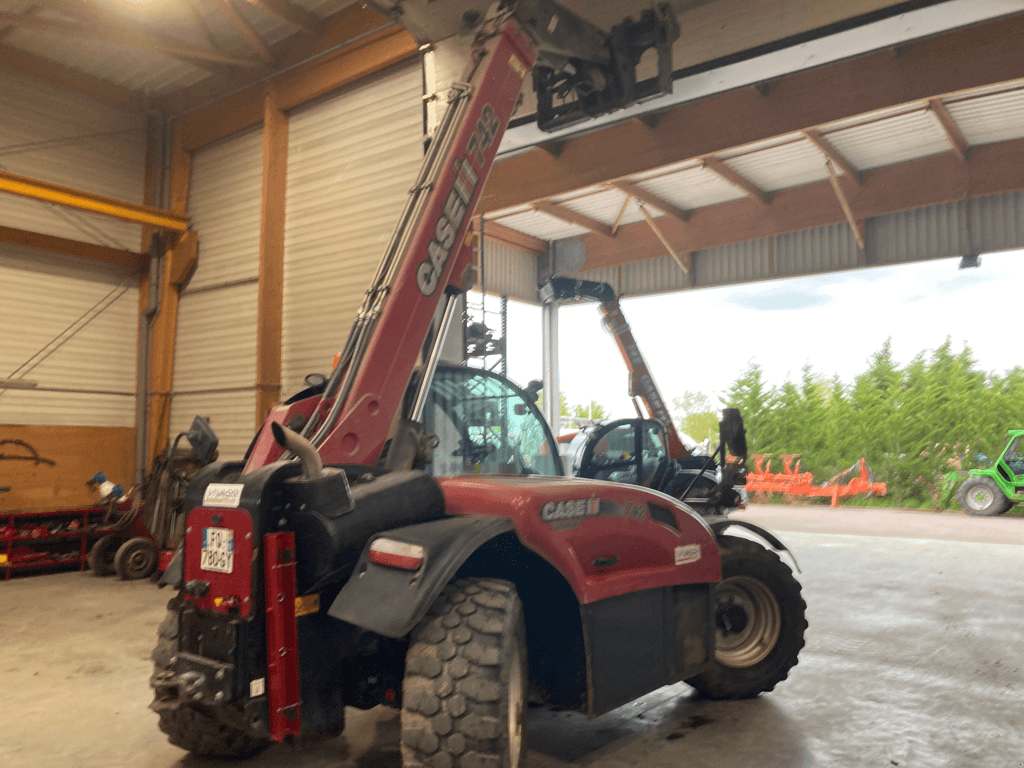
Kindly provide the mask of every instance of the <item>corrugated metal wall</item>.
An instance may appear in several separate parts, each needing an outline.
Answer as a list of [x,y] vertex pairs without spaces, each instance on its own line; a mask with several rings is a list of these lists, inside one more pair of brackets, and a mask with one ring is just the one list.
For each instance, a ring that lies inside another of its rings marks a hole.
[[208,417],[220,440],[220,456],[224,459],[241,458],[255,432],[256,406],[255,386],[256,374],[257,303],[262,165],[262,127],[242,133],[198,151],[194,156],[188,213],[198,234],[199,256],[196,272],[181,295],[177,328],[170,430],[171,437],[187,429],[196,413]]
[[3,243],[0,252],[0,378],[15,377],[37,382],[38,390],[0,390],[0,423],[16,424],[122,427],[134,427],[135,410],[138,297],[138,275],[125,269],[105,267],[98,270],[95,262]]
[[[698,251],[693,254],[693,289],[852,269],[862,266],[884,266],[977,253],[1024,248],[1024,191],[973,199],[905,211],[868,220],[864,253],[860,254],[854,235],[847,224],[837,224]],[[636,296],[686,289],[686,277],[674,260],[667,257],[611,268],[578,273],[579,278],[607,282],[623,295]]]
[[484,290],[489,294],[507,297],[533,303],[538,302],[537,281],[537,256],[505,243],[485,239],[483,263],[484,267],[482,282],[476,286],[476,290]]
[[296,111],[290,116],[285,251],[281,394],[286,397],[300,389],[304,376],[313,371],[328,373],[333,357],[341,348],[403,208],[422,159],[422,78],[418,62],[397,67],[360,83],[327,100]]
[[[0,68],[0,170],[137,203],[143,203],[145,152],[145,119],[143,114],[123,111],[112,105]],[[26,230],[136,251],[140,249],[141,233],[140,226],[3,193],[0,197],[0,224]]]
[[[0,378],[15,375],[39,382],[37,391],[0,390],[0,423],[83,426],[134,427],[138,293],[138,276],[124,270],[69,256],[3,243],[0,247]],[[0,170],[141,203],[144,185],[145,117],[0,68]],[[0,193],[0,225],[139,251],[141,227]],[[46,356],[40,363],[15,374],[20,365]],[[54,351],[51,340],[68,339]],[[47,389],[73,389],[79,392],[52,392]]]

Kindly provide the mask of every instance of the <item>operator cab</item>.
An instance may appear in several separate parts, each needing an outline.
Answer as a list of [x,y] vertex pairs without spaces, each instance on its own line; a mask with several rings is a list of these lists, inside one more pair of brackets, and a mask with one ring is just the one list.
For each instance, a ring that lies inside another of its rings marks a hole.
[[556,442],[530,394],[498,375],[487,370],[440,364],[436,369],[423,412],[424,432],[436,435],[439,441],[433,452],[433,463],[426,469],[434,475],[449,476],[471,474],[564,475]]
[[667,440],[664,427],[659,420],[634,418],[615,421],[582,431],[574,438],[570,447],[572,474],[578,477],[641,485],[658,489],[669,467]]

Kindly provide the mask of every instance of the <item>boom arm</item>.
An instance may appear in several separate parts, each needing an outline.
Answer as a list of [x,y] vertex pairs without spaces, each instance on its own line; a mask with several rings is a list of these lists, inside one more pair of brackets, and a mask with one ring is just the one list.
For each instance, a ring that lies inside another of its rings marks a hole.
[[660,420],[665,426],[670,458],[677,459],[691,455],[690,451],[683,445],[659,390],[621,309],[620,303],[611,286],[605,283],[561,277],[553,277],[540,288],[541,298],[545,303],[556,300],[587,299],[598,301],[605,325],[614,337],[630,376],[630,397],[640,397],[650,417]]
[[[581,97],[598,86],[613,95],[588,111],[619,109],[636,97],[635,66],[646,48],[656,47],[662,59],[678,31],[669,6],[660,6],[656,17],[646,12],[642,23],[623,22],[601,48],[598,30],[550,0],[523,0],[521,9],[513,2],[484,24],[474,44],[471,69],[465,83],[455,84],[447,113],[435,136],[402,216],[323,394],[273,409],[256,440],[246,464],[246,473],[279,459],[285,451],[274,439],[270,426],[273,421],[300,430],[325,463],[375,464],[401,412],[402,402],[420,352],[442,297],[448,302],[471,285],[472,250],[466,242],[469,224],[526,77],[538,59],[538,48],[547,71],[579,72],[581,62],[587,62],[586,76],[559,81],[557,98]],[[537,87],[557,87],[551,83],[534,80]],[[420,384],[421,391],[430,384],[428,374]]]

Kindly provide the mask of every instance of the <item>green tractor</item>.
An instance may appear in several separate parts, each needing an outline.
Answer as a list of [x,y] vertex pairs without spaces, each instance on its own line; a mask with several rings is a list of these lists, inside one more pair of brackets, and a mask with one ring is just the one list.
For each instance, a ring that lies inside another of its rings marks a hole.
[[1009,440],[1001,455],[989,468],[971,470],[957,492],[957,499],[964,511],[970,515],[981,516],[994,516],[1002,514],[1009,510],[1015,503],[1024,501],[1024,430],[1008,430]]

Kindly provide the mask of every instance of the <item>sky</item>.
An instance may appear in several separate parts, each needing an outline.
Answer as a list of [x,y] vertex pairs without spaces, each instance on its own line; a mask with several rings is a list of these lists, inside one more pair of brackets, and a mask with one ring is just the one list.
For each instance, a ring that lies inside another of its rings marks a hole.
[[[805,364],[828,379],[837,374],[847,384],[867,368],[869,359],[891,338],[894,357],[901,365],[951,339],[955,353],[968,343],[981,370],[1002,372],[1024,362],[1024,250],[982,255],[979,269],[958,270],[959,258],[626,299],[621,306],[667,403],[689,390],[703,392],[715,401],[753,361],[761,365],[766,381],[776,387],[788,380],[799,381]],[[603,330],[596,303],[559,308],[560,387],[572,404],[597,400],[616,417],[630,417],[635,413],[628,397],[625,366],[611,336]],[[542,377],[540,308],[509,301],[509,377],[520,384]],[[490,298],[488,308],[497,310],[499,300]]]

